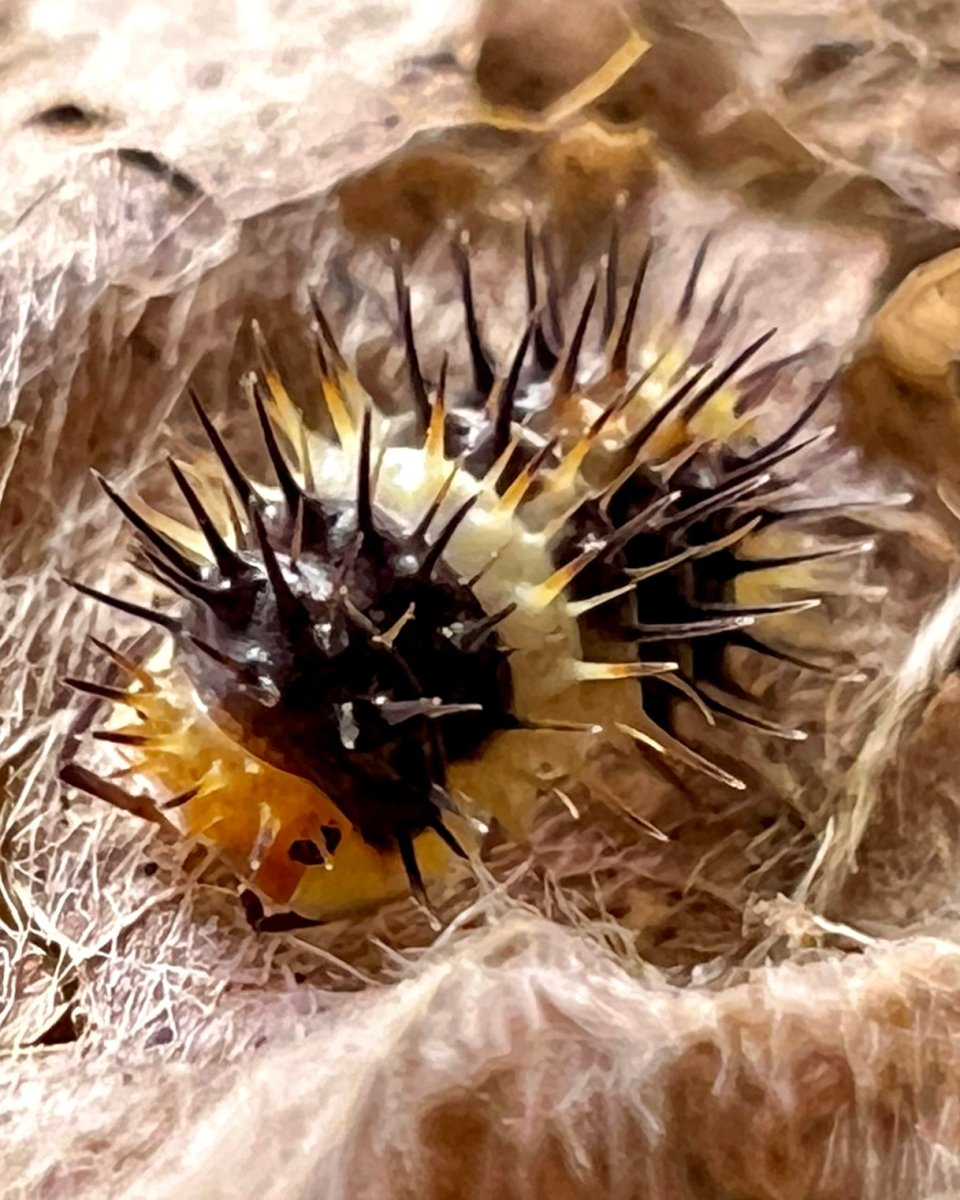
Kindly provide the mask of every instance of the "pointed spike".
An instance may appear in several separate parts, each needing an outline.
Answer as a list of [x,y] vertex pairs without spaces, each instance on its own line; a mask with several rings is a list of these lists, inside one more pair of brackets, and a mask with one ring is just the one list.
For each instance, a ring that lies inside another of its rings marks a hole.
[[318,843],[309,839],[295,839],[288,848],[288,856],[291,861],[306,866],[317,866],[325,864],[327,860],[322,848]]
[[418,574],[423,579],[428,579],[432,574],[438,561],[462,522],[479,499],[477,495],[472,495],[452,515],[429,548],[420,566]]
[[674,662],[592,662],[575,661],[572,665],[573,675],[580,682],[597,681],[609,681],[666,674],[678,670],[679,664]]
[[483,478],[481,488],[483,492],[495,490],[498,484],[522,439],[522,434],[518,431],[511,439],[503,451],[495,460]]
[[417,542],[424,538],[430,526],[441,506],[446,498],[457,475],[459,468],[455,465],[446,477],[411,535],[411,540]]
[[200,793],[202,785],[196,785],[184,791],[161,803],[158,807],[163,811],[168,811],[182,807],[198,796]]
[[643,387],[660,369],[668,356],[669,350],[664,350],[657,355],[629,388],[624,388],[618,407],[615,411],[625,411],[642,392]]
[[489,633],[512,614],[518,607],[517,602],[510,602],[497,611],[478,621],[465,631],[461,637],[460,644],[462,650],[469,653],[476,649]]
[[820,597],[809,597],[797,600],[745,606],[736,603],[716,602],[697,605],[697,611],[719,616],[726,614],[733,616],[747,616],[755,618],[770,615],[780,615],[798,613],[811,610],[820,606],[822,602]]
[[594,280],[588,292],[572,339],[563,357],[563,363],[554,390],[554,398],[560,398],[572,395],[576,382],[579,359],[586,330],[598,292],[598,281]]
[[229,517],[231,530],[233,534],[238,551],[246,545],[246,531],[240,510],[238,499],[227,481],[222,478],[218,480],[223,498]]
[[[717,354],[726,340],[730,338],[736,326],[740,310],[736,300],[729,308],[720,314],[711,327],[705,328],[702,336],[694,348],[693,356],[696,363]],[[738,415],[737,406],[743,391],[742,381],[738,381],[738,394],[734,401],[734,416]]]
[[571,617],[578,619],[586,613],[607,603],[636,591],[636,583],[632,580],[626,584],[583,600],[568,603],[567,610]]
[[818,389],[813,398],[801,411],[797,417],[781,434],[746,458],[743,465],[749,465],[776,452],[790,444],[792,440],[817,412],[825,401],[836,381],[836,377],[832,376]]
[[305,546],[315,553],[327,546],[328,530],[323,512],[317,502],[312,502],[305,496],[301,496],[294,517],[288,553],[292,562],[297,563],[301,559]]
[[653,242],[651,238],[646,245],[636,273],[618,337],[610,357],[610,374],[616,376],[626,377],[631,335],[635,324],[639,300],[653,251]]
[[289,553],[292,562],[298,562],[302,554],[304,534],[305,506],[305,498],[301,495],[298,500],[291,539]]
[[741,418],[764,401],[768,396],[781,373],[788,365],[805,360],[809,353],[809,346],[804,349],[783,355],[760,367],[746,376],[739,382],[738,389],[739,394],[734,405],[733,414],[735,418]]
[[507,376],[501,383],[495,394],[496,404],[493,425],[493,454],[498,458],[509,446],[514,412],[514,404],[519,383],[520,376],[532,334],[532,326],[528,324],[515,353]]
[[717,377],[706,384],[704,388],[693,397],[685,408],[683,414],[685,421],[690,422],[742,367],[749,360],[777,334],[777,328],[771,328],[752,343],[735,358]]
[[524,228],[524,256],[525,278],[527,293],[527,313],[532,317],[538,308],[538,296],[535,257],[535,239],[531,220],[528,215],[525,221]]
[[663,676],[660,682],[676,690],[694,704],[707,724],[712,728],[716,726],[716,716],[703,698],[690,683],[679,674],[668,674]]
[[212,608],[218,607],[231,593],[230,588],[220,588],[184,575],[145,548],[142,561],[136,563],[140,570],[154,578],[158,583],[175,591],[183,597],[191,597]]
[[854,510],[904,507],[914,500],[912,493],[902,492],[882,496],[866,496],[838,497],[826,500],[807,498],[789,499],[777,501],[777,506],[769,508],[767,515],[776,520],[815,515],[841,515]]
[[622,400],[618,397],[604,407],[588,428],[585,436],[592,441],[598,439],[611,418],[621,405]]
[[405,827],[398,827],[394,833],[394,838],[413,895],[423,906],[428,908],[428,900],[410,832]]
[[502,512],[513,513],[520,504],[535,481],[544,461],[555,448],[557,443],[557,439],[553,439],[540,448],[521,471],[501,498],[498,506]]
[[441,400],[445,400],[447,384],[447,380],[449,364],[449,352],[445,350],[442,355],[436,393],[437,398]]
[[371,636],[371,641],[384,646],[390,650],[399,635],[409,622],[415,618],[415,602],[411,601],[407,608],[393,624],[383,631]]
[[725,691],[707,683],[700,683],[699,688],[707,703],[716,711],[741,723],[760,730],[772,736],[795,742],[806,741],[808,736],[804,731],[785,727],[767,718],[746,703],[731,696]]
[[185,499],[211,551],[218,569],[222,575],[228,578],[235,578],[245,565],[240,557],[226,542],[215,523],[182,470],[172,456],[167,456],[167,463],[177,485]]
[[384,438],[380,443],[371,476],[370,490],[372,498],[376,496],[382,474],[384,464],[389,447],[388,441]]
[[472,591],[481,578],[498,562],[501,555],[510,543],[506,543],[490,555],[486,563],[472,576],[468,579],[461,581],[465,587]]
[[863,541],[822,548],[790,555],[737,559],[738,575],[762,571],[802,566],[832,559],[850,557],[869,553],[876,547],[873,538]]
[[455,244],[456,260],[460,271],[464,311],[475,386],[477,391],[483,396],[488,396],[494,386],[495,376],[482,342],[477,320],[469,254],[467,247],[466,234]]
[[319,328],[313,330],[313,345],[317,360],[318,369],[321,380],[334,377],[336,371],[335,367],[331,366],[323,340],[321,332]]
[[160,586],[174,592],[179,600],[191,595],[182,582],[182,577],[178,577],[171,570],[169,574],[156,567],[153,560],[145,559],[141,561],[134,561],[134,564],[140,572]]
[[195,562],[191,559],[177,546],[161,534],[115,490],[99,472],[93,469],[92,473],[102,489],[128,522],[144,540],[148,544],[153,547],[167,560],[185,574],[195,574],[197,569]]
[[627,568],[625,572],[635,586],[666,571],[671,570],[697,556],[694,548],[688,548],[674,555],[643,568]]
[[208,642],[193,634],[187,634],[186,639],[199,651],[240,678],[248,678],[251,673],[248,667],[231,659]]
[[311,305],[318,327],[321,338],[328,351],[337,370],[344,372],[348,369],[348,365],[331,330],[329,323],[323,311],[316,288],[310,288],[308,294]]
[[638,623],[629,630],[625,631],[631,640],[637,643],[682,640],[724,634],[753,625],[758,617],[745,612],[724,617],[717,617],[685,622],[665,623]]
[[341,383],[338,375],[331,371],[322,354],[322,349],[318,339],[316,345],[318,356],[320,372],[321,395],[336,438],[340,446],[346,448],[352,441],[356,433],[353,418],[347,406],[341,388]]
[[174,826],[158,811],[156,804],[147,796],[130,794],[111,782],[101,778],[86,768],[75,762],[69,762],[60,769],[59,776],[62,783],[83,792],[116,808],[139,818],[161,826],[172,831]]
[[445,393],[448,357],[445,352],[442,362],[439,385],[431,409],[431,414],[424,445],[425,452],[428,460],[433,466],[438,466],[445,461],[446,429]]
[[742,541],[758,528],[762,521],[762,515],[756,515],[729,533],[706,543],[690,545],[675,555],[644,568],[628,569],[624,572],[636,583],[643,581],[691,559],[700,559],[732,547]]
[[683,384],[676,389],[651,415],[626,443],[624,449],[625,456],[635,463],[641,451],[651,440],[654,436],[677,411],[689,395],[697,386],[712,364],[707,363],[700,368]]
[[301,421],[298,426],[298,438],[299,444],[297,448],[299,455],[300,465],[304,478],[304,491],[310,495],[316,495],[316,485],[306,427]]
[[151,743],[154,739],[147,735],[113,730],[98,729],[91,732],[91,736],[96,740],[123,746],[142,747]]
[[269,540],[263,520],[258,507],[253,505],[250,512],[256,538],[270,585],[277,603],[277,609],[282,621],[301,620],[304,616],[304,611],[299,601],[292,591],[284,575],[274,549]]
[[544,609],[563,592],[582,570],[597,558],[607,547],[605,542],[598,546],[583,552],[559,569],[540,584],[528,589],[525,602],[531,607],[538,609]]
[[713,359],[713,355],[705,354],[698,355],[698,342],[695,340],[692,346],[681,360],[671,376],[668,384],[672,386],[675,381],[686,376],[690,370],[694,368],[698,363],[702,363],[708,359]]
[[402,264],[398,255],[394,262],[394,278],[397,302],[401,321],[406,361],[418,421],[423,431],[428,428],[430,416],[430,404],[420,365],[414,334],[410,291],[404,280]]
[[[345,588],[341,587],[338,592],[344,611],[351,621],[355,624],[373,641],[378,641],[381,637],[380,631],[373,621],[359,608],[354,603]],[[410,682],[416,683],[411,677]]]
[[551,346],[545,334],[540,316],[535,257],[535,237],[531,221],[528,216],[525,223],[524,234],[524,258],[528,316],[532,330],[535,360],[541,371],[546,374],[552,373],[560,359]]
[[285,429],[290,437],[291,428],[299,428],[302,423],[302,418],[284,386],[281,375],[258,321],[254,320],[250,323],[261,371],[271,398],[276,406]]
[[136,696],[129,693],[124,689],[97,682],[74,677],[63,677],[63,683],[72,689],[86,695],[136,708]]
[[125,613],[146,620],[163,628],[172,633],[178,633],[181,628],[180,622],[175,618],[167,614],[158,612],[140,605],[114,597],[74,580],[64,577],[64,582],[80,593]]
[[658,730],[657,738],[632,726],[617,722],[617,728],[623,733],[658,753],[668,757],[672,757],[734,789],[741,791],[746,789],[745,782],[697,753],[662,730]]
[[415,718],[440,719],[447,716],[479,712],[483,711],[483,705],[476,703],[454,704],[444,704],[439,697],[431,697],[412,700],[375,702],[377,710],[384,720],[390,725],[398,725]]
[[552,251],[551,242],[544,228],[540,234],[540,244],[546,280],[546,307],[550,320],[552,337],[555,345],[562,346],[565,341],[562,323],[560,301],[561,291],[559,277]]
[[274,428],[267,411],[263,391],[258,380],[253,380],[250,389],[265,445],[289,514],[295,513],[302,494],[302,490],[293,475],[281,451]]
[[749,461],[743,466],[731,472],[724,480],[725,484],[759,473],[769,471],[774,467],[828,441],[835,433],[835,427],[827,427],[793,444],[759,457],[751,455]]
[[682,495],[682,491],[676,490],[656,498],[613,532],[608,539],[608,546],[605,557],[627,545],[635,536],[658,526],[654,524]]
[[685,322],[691,313],[699,280],[712,239],[712,233],[707,233],[701,241],[693,261],[692,267],[687,279],[678,309],[677,318],[678,324]]
[[854,669],[849,662],[845,665],[841,663],[825,663],[809,659],[794,652],[768,643],[750,635],[739,633],[730,639],[731,643],[741,646],[761,655],[781,661],[798,668],[840,679],[847,679],[853,681],[864,681],[867,677],[866,673]]
[[141,685],[144,692],[155,692],[157,688],[156,681],[150,673],[129,657],[95,636],[89,634],[89,641],[104,654],[117,666],[128,674]]
[[715,511],[732,505],[734,501],[756,491],[771,482],[771,476],[764,474],[750,478],[742,479],[731,484],[719,485],[712,494],[685,509],[680,509],[662,522],[661,528],[682,528],[702,520]]
[[618,213],[611,223],[611,231],[605,266],[605,302],[602,326],[602,343],[605,348],[608,343],[616,324],[617,314],[617,301],[619,270],[620,225]]
[[272,934],[291,933],[320,926],[325,922],[321,919],[306,917],[292,911],[277,912],[266,915],[262,903],[257,895],[249,888],[243,888],[239,894],[239,899],[249,926],[255,933]]
[[220,435],[196,394],[191,389],[190,396],[194,409],[207,437],[229,480],[242,506],[248,508],[254,496],[253,488],[235,463]]
[[373,514],[373,501],[371,489],[372,421],[372,409],[368,404],[364,411],[359,451],[357,480],[356,521],[358,531],[364,534],[375,534]]
[[429,822],[428,827],[434,831],[437,835],[456,856],[466,861],[469,861],[469,857],[464,849],[454,835],[443,823],[441,819],[437,818]]
[[572,721],[550,720],[542,720],[514,717],[507,729],[513,729],[535,731],[564,732],[594,735],[603,732],[603,725]]
[[670,571],[683,563],[689,563],[691,558],[701,557],[695,552],[695,547],[689,547],[676,554],[671,554],[671,558],[661,558],[659,563],[653,563],[648,566],[637,566],[637,568],[629,568],[624,571],[624,575],[629,575],[634,586],[645,581],[649,580],[665,571]]
[[621,403],[619,396],[604,408],[585,433],[565,455],[546,481],[549,487],[556,490],[569,486],[576,477],[587,456],[596,443],[607,423]]

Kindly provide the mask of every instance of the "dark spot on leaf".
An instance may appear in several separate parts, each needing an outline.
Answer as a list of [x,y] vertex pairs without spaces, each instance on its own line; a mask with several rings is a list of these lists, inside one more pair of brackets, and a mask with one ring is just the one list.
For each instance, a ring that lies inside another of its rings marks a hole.
[[28,119],[26,125],[37,126],[62,134],[75,134],[89,132],[101,127],[105,124],[107,119],[105,114],[85,108],[75,102],[65,102],[50,106],[38,112]]
[[193,179],[161,158],[152,151],[136,148],[122,148],[117,151],[117,155],[121,162],[145,171],[166,182],[184,197],[195,198],[202,194],[202,189]]

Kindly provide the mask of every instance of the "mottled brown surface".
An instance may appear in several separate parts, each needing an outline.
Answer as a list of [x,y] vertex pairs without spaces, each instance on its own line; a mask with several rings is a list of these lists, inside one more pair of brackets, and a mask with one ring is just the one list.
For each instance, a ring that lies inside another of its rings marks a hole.
[[[0,762],[5,804],[0,881],[0,1040],[9,1055],[0,1087],[0,1191],[32,1197],[624,1197],[705,1200],[928,1200],[960,1190],[957,1090],[957,681],[951,670],[960,618],[950,591],[958,528],[935,492],[956,477],[954,256],[909,271],[960,244],[954,113],[960,103],[955,4],[697,2],[584,7],[555,0],[529,5],[201,5],[189,14],[107,0],[81,11],[27,1],[1,8],[0,188],[0,544],[3,553]],[[125,584],[118,527],[87,478],[92,464],[128,481],[163,450],[197,437],[180,399],[191,379],[244,443],[232,382],[250,363],[249,318],[257,315],[305,404],[315,381],[306,331],[306,283],[316,284],[370,384],[393,391],[399,376],[385,247],[392,237],[414,256],[415,305],[428,364],[460,338],[445,221],[470,227],[491,345],[505,354],[523,317],[518,235],[527,206],[550,216],[568,281],[601,250],[618,193],[629,197],[624,263],[635,261],[649,227],[666,247],[650,291],[653,311],[669,310],[703,231],[716,231],[703,304],[735,262],[744,288],[739,337],[776,323],[783,352],[813,345],[816,377],[846,365],[840,442],[812,483],[917,490],[915,510],[881,516],[877,553],[856,584],[888,590],[837,604],[833,633],[873,678],[834,686],[792,671],[754,680],[781,713],[807,721],[813,735],[802,747],[719,733],[719,752],[749,763],[751,789],[734,799],[690,777],[685,791],[661,783],[637,760],[602,763],[579,820],[547,803],[531,847],[490,849],[498,891],[455,880],[442,911],[457,920],[437,937],[405,904],[324,930],[316,945],[253,938],[241,920],[231,876],[93,801],[63,803],[54,765],[71,719],[57,675],[83,671],[92,612],[58,581],[60,569]],[[603,805],[606,787],[669,835],[661,842]],[[631,55],[603,74],[634,25]]]

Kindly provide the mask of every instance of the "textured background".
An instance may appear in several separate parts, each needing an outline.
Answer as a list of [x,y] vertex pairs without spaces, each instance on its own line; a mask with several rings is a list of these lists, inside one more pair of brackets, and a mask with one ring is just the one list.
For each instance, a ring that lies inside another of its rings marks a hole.
[[[0,545],[0,776],[4,803],[0,863],[0,1187],[11,1196],[591,1197],[928,1200],[960,1191],[957,902],[958,688],[952,669],[960,615],[954,584],[957,420],[953,361],[958,347],[960,7],[949,0],[803,4],[772,0],[606,3],[401,3],[73,4],[40,0],[0,7]],[[91,464],[129,483],[163,450],[195,436],[180,399],[190,378],[229,420],[254,314],[306,390],[305,283],[316,284],[369,377],[389,384],[397,368],[383,247],[395,237],[413,260],[425,358],[438,354],[455,329],[446,222],[473,230],[491,341],[502,350],[514,341],[522,298],[516,235],[527,204],[550,215],[571,272],[597,252],[618,192],[630,197],[629,257],[652,229],[668,246],[652,295],[668,303],[705,228],[714,229],[713,283],[735,262],[746,287],[739,338],[776,323],[784,350],[812,346],[815,375],[844,367],[839,443],[821,481],[917,494],[910,511],[886,513],[869,577],[855,579],[841,636],[873,678],[827,691],[795,676],[766,682],[816,730],[802,750],[729,742],[757,764],[759,784],[734,802],[695,781],[695,796],[666,793],[632,764],[609,763],[599,784],[628,788],[671,839],[629,841],[600,818],[579,829],[549,810],[529,851],[504,846],[491,883],[436,940],[399,905],[366,924],[340,923],[312,942],[252,937],[236,911],[235,880],[123,815],[60,794],[55,765],[74,715],[56,676],[85,665],[84,634],[111,624],[62,587],[59,570],[128,584],[117,525],[88,479]]]

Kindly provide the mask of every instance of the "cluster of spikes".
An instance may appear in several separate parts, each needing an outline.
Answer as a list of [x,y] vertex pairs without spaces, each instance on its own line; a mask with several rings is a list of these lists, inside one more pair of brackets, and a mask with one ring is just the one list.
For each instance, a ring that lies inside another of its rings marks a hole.
[[[807,432],[830,387],[824,385],[782,431],[761,445],[743,431],[793,357],[755,367],[772,330],[732,357],[724,354],[738,307],[728,281],[695,336],[688,329],[708,242],[700,246],[662,354],[646,348],[640,370],[632,368],[638,309],[653,250],[645,249],[621,306],[619,229],[616,221],[609,249],[568,334],[548,241],[526,228],[523,251],[529,317],[510,360],[501,370],[485,346],[466,243],[453,247],[463,298],[470,381],[451,396],[446,357],[430,380],[416,345],[410,290],[397,263],[395,281],[409,397],[399,416],[382,414],[359,386],[315,297],[316,343],[323,404],[311,429],[290,398],[261,337],[259,372],[246,380],[249,400],[276,483],[271,488],[248,479],[198,398],[192,400],[221,476],[201,486],[171,457],[169,471],[197,528],[179,539],[169,518],[153,521],[102,478],[99,482],[136,533],[136,565],[179,598],[178,608],[162,612],[75,582],[78,591],[161,628],[173,639],[177,662],[210,718],[251,755],[320,787],[368,846],[399,855],[414,894],[425,896],[415,840],[429,830],[457,855],[465,853],[444,818],[458,809],[447,780],[449,765],[479,755],[491,737],[521,728],[553,728],[584,736],[603,727],[574,721],[543,722],[514,703],[524,653],[510,629],[543,628],[563,646],[563,687],[634,679],[645,720],[615,725],[646,752],[705,772],[730,787],[745,786],[736,775],[679,740],[674,723],[678,703],[693,702],[710,725],[720,716],[781,738],[803,737],[773,720],[731,676],[725,658],[731,645],[815,671],[840,674],[845,664],[808,658],[758,633],[767,619],[800,613],[820,603],[817,595],[743,603],[737,583],[753,573],[787,571],[867,550],[868,541],[834,541],[751,558],[749,544],[763,533],[786,531],[796,516],[846,514],[858,501],[798,498],[788,468],[830,432]],[[125,687],[71,678],[70,685],[104,702],[136,705]],[[307,866],[324,861],[331,849],[319,834],[293,843],[289,854]],[[730,438],[700,433],[697,419],[725,402]],[[150,733],[100,731],[96,736],[149,754]],[[519,577],[526,558],[516,547],[534,542],[548,568],[535,578]],[[74,765],[68,779],[113,800],[115,788]],[[144,667],[98,642],[114,663],[143,684]],[[417,487],[386,486],[412,464]],[[598,327],[600,350],[587,354],[590,326]]]

